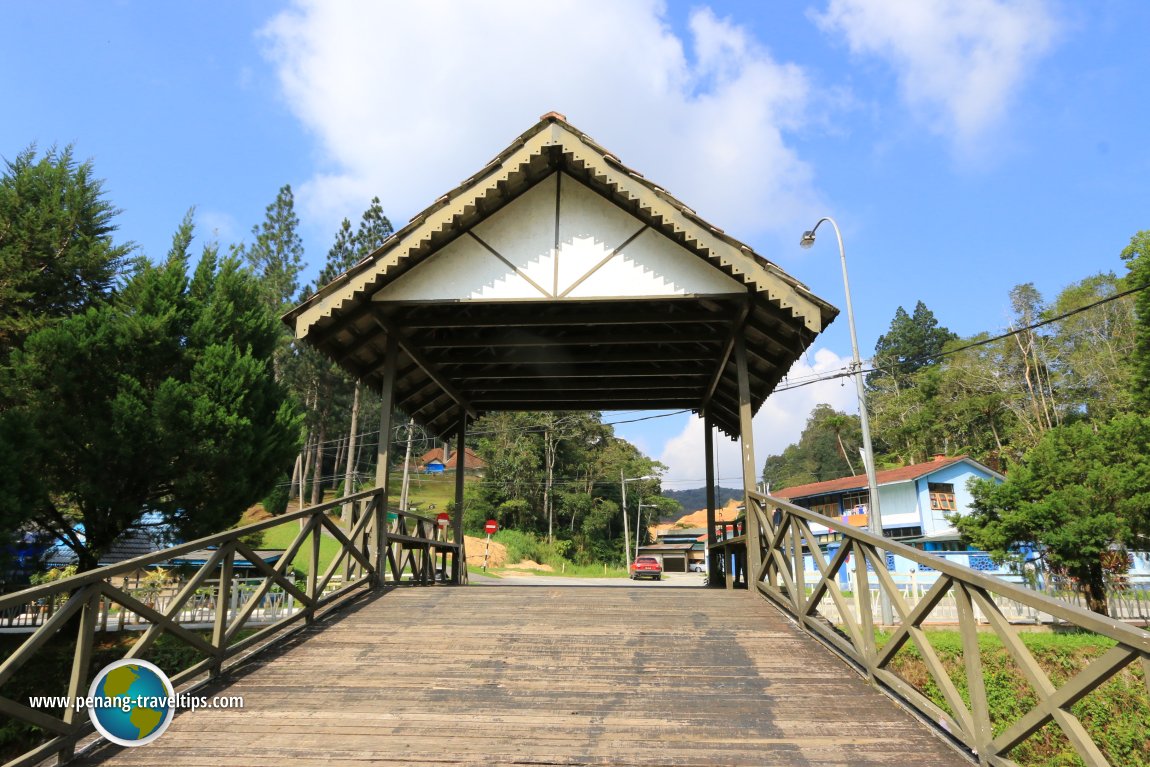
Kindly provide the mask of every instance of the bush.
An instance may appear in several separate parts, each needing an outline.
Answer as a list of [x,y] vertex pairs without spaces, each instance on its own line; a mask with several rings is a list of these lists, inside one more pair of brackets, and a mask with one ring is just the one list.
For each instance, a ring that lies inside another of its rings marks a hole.
[[290,497],[290,481],[284,475],[262,502],[264,508],[271,516],[279,516],[285,513],[287,508]]

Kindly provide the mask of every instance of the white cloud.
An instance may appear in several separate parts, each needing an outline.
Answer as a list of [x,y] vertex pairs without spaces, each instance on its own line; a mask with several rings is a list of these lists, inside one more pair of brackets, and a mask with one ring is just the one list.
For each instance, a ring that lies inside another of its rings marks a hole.
[[[757,476],[761,475],[762,465],[768,455],[781,453],[785,447],[797,441],[814,406],[823,402],[838,410],[850,413],[858,412],[856,389],[849,378],[839,378],[775,393],[769,397],[753,420],[753,430]],[[702,418],[692,417],[680,434],[668,441],[659,460],[669,467],[663,476],[665,485],[672,489],[704,485],[705,471],[704,432]],[[789,372],[788,380],[795,383],[813,376],[841,370],[849,365],[850,357],[842,357],[822,347],[813,353],[813,364],[805,357],[798,360]],[[717,472],[724,486],[738,486],[741,481],[741,459],[739,443],[728,439],[717,431],[715,438],[717,453]]]
[[689,39],[678,38],[666,24],[664,3],[654,0],[584,0],[472,2],[328,2],[301,0],[274,19],[262,33],[289,107],[316,137],[326,168],[297,190],[305,211],[332,224],[345,215],[355,218],[375,194],[398,225],[479,168],[542,114],[555,110],[710,220],[741,238],[785,227],[819,209],[810,169],[786,143],[785,134],[803,124],[808,94],[807,78],[798,66],[778,63],[741,27],[704,9],[691,13]]
[[852,53],[877,56],[893,67],[906,104],[934,131],[951,139],[961,151],[972,151],[981,137],[1002,118],[1033,66],[1054,42],[1056,25],[1045,0],[914,0],[908,3],[885,0],[830,0],[826,12],[814,18],[823,30],[844,36]]

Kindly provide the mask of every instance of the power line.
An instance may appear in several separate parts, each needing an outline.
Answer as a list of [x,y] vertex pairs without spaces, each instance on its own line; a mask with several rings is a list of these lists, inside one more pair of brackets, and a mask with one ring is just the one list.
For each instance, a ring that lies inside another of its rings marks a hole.
[[[1147,289],[1150,285],[1146,285],[1123,291],[1061,314],[1001,334],[993,337],[972,342],[959,347],[943,351],[936,355],[909,358],[901,363],[928,362],[955,355],[961,352],[986,345],[1055,323],[1105,304],[1121,299]],[[854,375],[853,364],[833,372],[806,377],[793,383],[775,387],[775,392],[787,391],[820,382]],[[862,374],[874,372],[890,372],[893,366],[882,367],[878,366],[862,367],[857,373]]]

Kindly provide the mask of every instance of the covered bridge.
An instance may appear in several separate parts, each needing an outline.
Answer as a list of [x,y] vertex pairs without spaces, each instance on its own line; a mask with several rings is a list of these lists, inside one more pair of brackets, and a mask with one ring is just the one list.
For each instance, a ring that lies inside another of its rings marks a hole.
[[[753,490],[757,473],[750,436],[751,417],[796,360],[838,311],[752,249],[700,218],[695,212],[554,113],[549,113],[478,171],[419,214],[368,257],[284,317],[302,339],[384,396],[381,433],[390,433],[390,404],[403,410],[435,435],[456,437],[461,451],[468,421],[489,410],[690,409],[707,419],[707,473],[711,476],[711,426],[743,441],[744,485]],[[385,488],[389,445],[382,440],[377,483]],[[461,515],[456,515],[454,533],[461,540]]]

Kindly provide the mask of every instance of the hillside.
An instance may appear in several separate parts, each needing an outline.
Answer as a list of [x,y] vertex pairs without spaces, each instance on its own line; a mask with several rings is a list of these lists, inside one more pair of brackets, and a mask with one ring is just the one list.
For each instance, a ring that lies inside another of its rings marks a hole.
[[[661,495],[665,498],[677,501],[685,512],[706,508],[707,502],[705,486],[700,488],[681,490],[664,490]],[[731,498],[742,500],[744,492],[740,489],[717,487],[716,505],[723,508]]]

